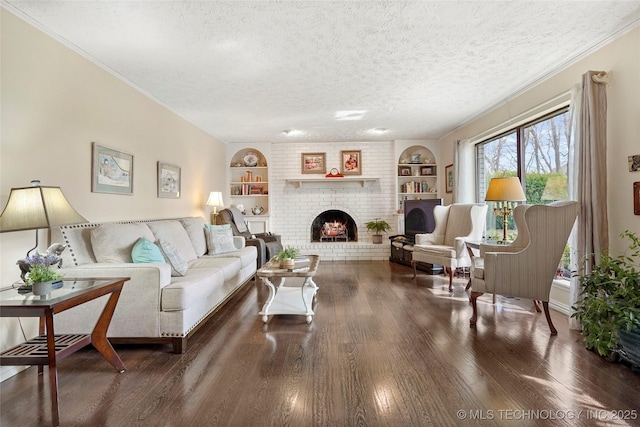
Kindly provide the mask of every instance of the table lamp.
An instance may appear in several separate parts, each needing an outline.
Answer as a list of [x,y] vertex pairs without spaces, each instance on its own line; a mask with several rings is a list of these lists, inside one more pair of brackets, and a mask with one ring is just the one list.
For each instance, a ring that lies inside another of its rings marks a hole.
[[36,237],[35,246],[26,253],[27,259],[31,252],[38,248],[38,229],[50,228],[58,226],[88,222],[85,218],[80,215],[70,204],[59,187],[40,186],[40,181],[34,180],[31,187],[15,188],[11,189],[7,204],[0,215],[0,233],[27,230],[36,230]]
[[490,181],[484,201],[491,201],[496,202],[493,211],[495,216],[503,216],[503,239],[498,243],[508,244],[507,235],[507,221],[509,216],[513,215],[513,210],[517,205],[517,201],[526,201],[526,197],[519,180],[517,177],[506,177],[502,178],[494,178]]
[[213,210],[211,213],[211,224],[216,224],[216,218],[218,214],[217,211],[217,207],[223,207],[224,204],[221,192],[214,192],[210,192],[209,198],[206,203],[207,206],[212,206]]

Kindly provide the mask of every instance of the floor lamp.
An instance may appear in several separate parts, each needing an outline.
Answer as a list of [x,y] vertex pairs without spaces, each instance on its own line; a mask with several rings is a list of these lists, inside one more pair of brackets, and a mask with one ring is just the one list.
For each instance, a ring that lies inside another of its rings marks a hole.
[[484,201],[490,201],[495,202],[493,211],[495,216],[503,216],[503,239],[498,243],[508,244],[507,235],[507,225],[508,217],[513,215],[513,209],[517,206],[517,202],[526,201],[526,197],[519,180],[517,177],[506,177],[502,178],[494,178],[490,181]]

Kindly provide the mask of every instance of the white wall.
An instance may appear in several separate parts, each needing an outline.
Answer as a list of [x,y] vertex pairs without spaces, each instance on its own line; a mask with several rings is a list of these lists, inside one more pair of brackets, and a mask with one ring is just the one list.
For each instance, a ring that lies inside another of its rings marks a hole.
[[[640,72],[640,28],[636,28],[526,91],[453,132],[440,140],[440,148],[441,164],[453,163],[453,146],[456,140],[476,137],[542,105],[547,109],[554,105],[547,101],[558,98],[554,101],[557,105],[568,98],[560,96],[570,91],[573,85],[580,82],[583,74],[590,70],[606,71],[610,73],[610,85],[607,90],[608,106],[608,139],[607,162],[608,173],[606,177],[608,184],[610,246],[612,254],[619,253],[624,250],[626,242],[619,238],[620,234],[627,229],[640,235],[640,217],[633,214],[632,186],[634,181],[640,181],[640,172],[628,172],[627,156],[640,153]],[[451,202],[450,198],[445,198],[446,203]]]
[[[0,205],[5,206],[11,187],[28,186],[31,179],[40,179],[43,185],[60,186],[70,202],[84,217],[93,222],[123,219],[160,218],[200,215],[208,218],[209,209],[203,210],[209,191],[226,187],[226,145],[207,134],[95,65],[5,10],[1,9],[1,88]],[[133,196],[91,193],[91,141],[134,154],[134,192]],[[35,231],[0,233],[0,277],[3,288],[18,279],[19,271],[15,263],[33,246]],[[182,166],[182,194],[180,199],[157,199],[157,160]],[[23,339],[15,320],[3,319],[0,329],[0,351]],[[34,322],[23,319],[29,336],[35,332]],[[47,236],[41,231],[41,247],[46,248]]]

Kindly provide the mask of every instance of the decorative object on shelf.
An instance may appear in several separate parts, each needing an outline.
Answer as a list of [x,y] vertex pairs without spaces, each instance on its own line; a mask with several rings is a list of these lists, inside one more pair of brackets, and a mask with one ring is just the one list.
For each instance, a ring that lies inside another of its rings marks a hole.
[[275,259],[280,262],[280,267],[284,269],[292,269],[295,265],[295,259],[297,255],[298,257],[299,251],[297,248],[288,247],[281,250],[275,255]]
[[255,215],[260,215],[264,212],[264,208],[260,206],[257,206],[253,208],[252,207],[251,212]]
[[640,348],[631,349],[627,347],[629,335],[634,336],[636,344],[640,342],[640,272],[636,267],[640,262],[640,240],[635,233],[626,231],[621,234],[621,238],[626,238],[631,242],[624,253],[616,258],[605,253],[601,254],[598,263],[593,265],[590,273],[579,276],[582,299],[575,304],[572,316],[580,320],[587,347],[614,362],[620,356],[640,367]]
[[257,165],[260,160],[259,156],[255,153],[251,152],[247,152],[243,157],[243,161],[245,166],[248,167],[253,167],[257,166]]
[[[34,180],[31,187],[17,188],[12,188],[6,205],[0,217],[0,233],[13,231],[36,230],[36,237],[35,246],[27,252],[26,259],[38,246],[38,240],[39,234],[37,230],[55,227],[62,225],[76,224],[87,222],[70,204],[59,187],[50,187],[40,186],[40,181]],[[52,244],[49,248],[55,255],[59,255],[65,247],[59,244]]]
[[420,175],[425,176],[435,175],[434,174],[434,167],[430,166],[425,166],[427,167],[422,167],[420,170]]
[[411,163],[420,164],[421,162],[421,158],[422,154],[418,153],[413,153],[415,154],[411,154]]
[[339,172],[337,168],[332,168],[328,174],[325,176],[328,178],[334,178],[343,177],[345,176],[340,173]]
[[246,182],[252,182],[253,180],[252,172],[251,171],[247,171],[246,174]]
[[112,193],[129,195],[133,195],[133,155],[113,149],[102,146],[92,142],[92,192]]
[[224,205],[222,196],[222,192],[216,192],[211,192],[205,206],[212,206],[213,210],[210,215],[211,224],[216,224],[217,210],[218,207],[223,207]]
[[158,162],[157,167],[157,178],[158,182],[157,195],[158,198],[180,198],[181,180],[181,168],[175,165],[171,165],[163,162]]
[[326,174],[326,153],[302,153],[301,158],[301,174]]
[[341,173],[344,175],[362,175],[362,159],[361,150],[342,150],[341,153],[341,165],[342,169]]
[[526,201],[526,197],[519,180],[517,177],[504,177],[502,178],[492,178],[489,184],[485,198],[485,201],[492,201],[497,202],[494,206],[494,215],[503,217],[503,239],[497,243],[508,244],[507,231],[508,217],[513,215],[513,210],[517,205],[517,201]]
[[400,176],[411,176],[411,167],[400,166],[398,170],[399,177]]
[[453,191],[455,178],[454,180],[454,173],[453,164],[452,164],[445,166],[445,189],[446,193],[452,193]]
[[368,232],[374,232],[373,239],[373,244],[378,244],[382,243],[382,232],[387,232],[391,230],[391,226],[385,221],[380,218],[375,218],[375,219],[366,223],[365,224]]

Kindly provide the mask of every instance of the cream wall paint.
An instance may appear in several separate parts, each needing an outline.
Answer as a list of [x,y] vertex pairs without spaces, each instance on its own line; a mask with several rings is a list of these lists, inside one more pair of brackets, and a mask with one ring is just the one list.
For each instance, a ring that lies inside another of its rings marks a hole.
[[[5,10],[1,8],[1,81],[0,204],[5,205],[12,187],[28,186],[31,179],[40,179],[43,185],[60,186],[70,202],[84,217],[93,222],[126,219],[161,218],[198,215],[208,217],[210,209],[203,208],[210,190],[226,188],[226,144],[214,138],[120,80]],[[91,141],[134,154],[134,194],[131,196],[91,193]],[[19,272],[15,264],[34,244],[34,231],[0,233],[0,278],[3,287],[15,281]],[[179,199],[157,199],[157,160],[182,166],[182,193]],[[0,330],[0,350],[5,349],[21,337],[15,323],[3,321]],[[41,248],[45,248],[48,240],[45,232],[41,232]],[[28,334],[35,332],[32,322],[27,324]]]
[[[640,172],[628,172],[627,156],[640,153],[640,71],[640,28],[635,28],[535,86],[458,129],[440,140],[440,165],[452,164],[454,144],[456,140],[476,137],[542,105],[549,108],[567,101],[567,94],[573,85],[581,81],[581,76],[589,70],[601,70],[610,72],[610,84],[607,90],[608,106],[608,128],[607,173],[608,193],[610,245],[612,253],[620,253],[626,245],[618,236],[627,229],[640,235],[640,217],[633,214],[632,186],[634,181],[640,181]],[[446,195],[445,202],[451,203],[451,195]]]

